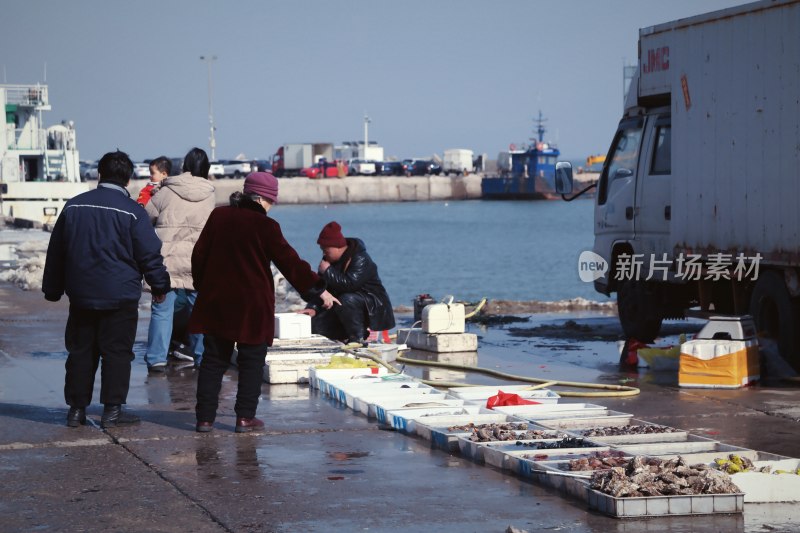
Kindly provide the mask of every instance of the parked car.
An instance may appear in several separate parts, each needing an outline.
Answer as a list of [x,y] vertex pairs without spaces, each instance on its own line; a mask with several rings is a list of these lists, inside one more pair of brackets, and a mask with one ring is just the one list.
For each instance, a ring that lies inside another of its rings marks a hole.
[[328,162],[325,166],[324,176],[323,175],[323,164],[319,162],[309,167],[304,168],[300,170],[300,175],[311,179],[326,178],[334,178],[338,177],[339,173],[338,163],[335,161],[333,162]]
[[272,164],[271,160],[254,160],[251,164],[253,172],[272,172]]
[[413,162],[409,170],[406,171],[407,175],[417,176],[434,175],[439,175],[441,172],[441,166],[430,160],[418,160]]
[[223,160],[222,163],[223,164],[224,176],[238,179],[246,176],[252,172],[252,166],[249,161],[229,160]]
[[386,161],[381,163],[380,164],[380,169],[378,172],[379,175],[390,176],[401,176],[405,174],[405,168],[402,161]]
[[374,162],[366,161],[367,160],[351,159],[348,165],[348,175],[352,176],[355,175],[375,175],[376,171]]
[[209,177],[213,176],[215,178],[223,178],[225,174],[223,163],[219,161],[210,161]]
[[99,178],[98,171],[98,162],[84,161],[79,163],[79,170],[81,177],[84,181],[91,180],[96,180]]
[[134,168],[133,179],[149,179],[150,175],[149,163],[134,163]]

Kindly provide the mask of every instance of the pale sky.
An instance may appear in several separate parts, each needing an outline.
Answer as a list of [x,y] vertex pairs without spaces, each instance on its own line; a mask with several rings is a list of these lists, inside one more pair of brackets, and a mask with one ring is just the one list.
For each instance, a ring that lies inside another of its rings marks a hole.
[[587,0],[439,1],[435,0],[245,1],[172,0],[150,1],[86,0],[63,2],[36,0],[3,0],[0,57],[4,84],[48,82],[53,111],[45,114],[45,125],[74,120],[81,159],[94,159],[119,147],[137,160],[163,155],[179,157],[194,145],[209,150],[208,70],[200,55],[217,55],[212,67],[212,93],[217,132],[217,158],[266,158],[283,142],[334,142],[363,140],[363,114],[370,116],[369,139],[380,142],[389,158],[427,157],[449,148],[468,148],[493,158],[511,143],[523,143],[533,136],[534,118],[540,109],[547,120],[547,139],[556,143],[565,158],[578,159],[606,151],[622,111],[622,63],[636,63],[638,28],[744,3],[740,0]]

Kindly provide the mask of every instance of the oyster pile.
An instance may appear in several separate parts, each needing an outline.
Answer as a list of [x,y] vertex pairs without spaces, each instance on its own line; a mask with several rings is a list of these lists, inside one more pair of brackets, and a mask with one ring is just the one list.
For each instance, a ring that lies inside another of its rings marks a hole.
[[499,423],[483,424],[477,425],[471,422],[471,423],[463,425],[456,425],[446,428],[451,432],[472,432],[483,429],[493,432],[497,429],[502,430],[511,431],[515,430],[520,431],[528,430],[528,423]]
[[586,437],[602,437],[611,436],[634,435],[651,434],[670,433],[680,431],[672,427],[655,425],[627,425],[623,426],[616,426],[594,428],[587,430],[582,434]]
[[535,430],[519,431],[504,429],[495,424],[492,428],[472,428],[472,434],[468,437],[470,441],[477,442],[512,441],[550,439],[555,439],[563,437],[565,435],[543,430]]
[[668,460],[636,456],[624,467],[614,467],[609,470],[595,471],[592,475],[590,483],[591,488],[615,497],[633,497],[740,493],[740,489],[732,482],[729,475],[704,464],[688,465],[682,457]]
[[629,461],[623,452],[617,451],[602,451],[595,452],[587,456],[575,459],[569,461],[569,470],[574,471],[591,471],[616,467],[626,467]]
[[587,441],[582,438],[567,436],[559,440],[550,442],[517,442],[517,445],[528,447],[535,449],[550,449],[573,448],[593,447],[597,444]]

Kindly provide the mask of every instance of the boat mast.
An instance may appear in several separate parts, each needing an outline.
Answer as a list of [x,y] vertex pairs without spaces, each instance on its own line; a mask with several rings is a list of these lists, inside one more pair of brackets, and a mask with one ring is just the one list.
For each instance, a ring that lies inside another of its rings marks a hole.
[[547,120],[547,119],[543,117],[541,110],[538,111],[538,117],[533,119],[536,126],[535,130],[537,137],[529,139],[541,143],[544,141],[544,135],[546,131],[544,124]]

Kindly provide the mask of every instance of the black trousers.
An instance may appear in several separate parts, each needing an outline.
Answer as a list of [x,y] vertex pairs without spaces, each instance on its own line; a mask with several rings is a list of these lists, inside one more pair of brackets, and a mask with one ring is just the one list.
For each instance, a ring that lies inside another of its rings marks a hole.
[[363,295],[356,293],[345,293],[337,297],[341,303],[328,310],[323,310],[315,315],[312,319],[312,333],[322,335],[330,339],[347,342],[360,342],[368,337],[367,325],[368,321],[366,300]]
[[100,401],[104,404],[125,404],[129,388],[131,369],[131,363],[134,359],[133,345],[135,340],[138,317],[138,308],[136,303],[119,309],[107,310],[82,309],[71,306],[65,332],[65,346],[68,352],[68,356],[65,366],[66,371],[64,393],[66,403],[73,407],[85,407],[91,404],[96,372],[102,357]]
[[[230,366],[234,345],[234,341],[221,338],[207,333],[204,337],[204,353],[199,371],[197,391],[196,417],[198,422],[211,422],[215,420],[223,376]],[[260,395],[268,343],[258,344],[237,344],[238,387],[236,401],[234,409],[237,417],[251,418],[255,417]]]

